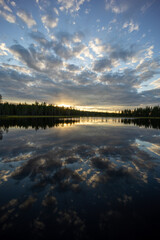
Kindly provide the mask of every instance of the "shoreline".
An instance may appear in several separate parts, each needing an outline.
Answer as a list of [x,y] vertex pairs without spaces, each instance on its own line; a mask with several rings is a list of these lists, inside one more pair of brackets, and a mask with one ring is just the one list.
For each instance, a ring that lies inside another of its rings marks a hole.
[[120,118],[135,119],[160,119],[160,117],[129,117],[125,116],[127,117],[123,116],[54,116],[38,115],[32,115],[34,116],[28,115],[5,115],[7,116],[3,115],[1,117],[0,115],[0,119],[4,118],[8,119],[6,118],[79,118],[83,117],[83,118],[85,117],[96,118],[94,117],[99,118]]

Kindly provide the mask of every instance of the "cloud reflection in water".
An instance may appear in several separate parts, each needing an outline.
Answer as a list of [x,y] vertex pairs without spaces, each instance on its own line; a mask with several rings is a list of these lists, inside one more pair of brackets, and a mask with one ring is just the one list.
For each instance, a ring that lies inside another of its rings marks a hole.
[[[153,231],[158,232],[156,225],[152,226],[151,221],[158,223],[158,216],[160,212],[158,201],[160,198],[158,187],[160,182],[159,165],[159,154],[159,137],[157,129],[139,128],[133,125],[129,125],[119,122],[115,125],[108,124],[103,118],[102,124],[94,122],[90,124],[77,124],[65,128],[59,127],[48,129],[35,131],[30,129],[26,130],[14,128],[9,129],[8,134],[4,133],[4,137],[1,142],[2,150],[0,177],[0,189],[2,196],[0,212],[1,232],[2,237],[17,235],[17,239],[25,233],[26,238],[39,239],[43,239],[50,236],[51,234],[60,239],[67,237],[74,239],[90,239],[103,238],[114,239],[118,236],[123,236],[124,239],[128,239],[130,232],[134,230],[134,237],[145,235],[153,235]],[[19,145],[15,149],[15,140]],[[145,141],[150,145],[143,145]],[[147,199],[150,205],[145,200]],[[35,144],[28,144],[30,142]]]

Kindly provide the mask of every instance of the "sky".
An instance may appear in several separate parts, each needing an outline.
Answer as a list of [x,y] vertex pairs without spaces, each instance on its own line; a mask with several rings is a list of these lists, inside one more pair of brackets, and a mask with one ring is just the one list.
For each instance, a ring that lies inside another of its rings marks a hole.
[[158,105],[160,101],[160,32],[159,28],[160,16],[160,0],[41,0],[0,0],[0,93],[4,101],[13,102],[23,102],[32,103],[36,101],[41,102],[58,105],[71,106],[78,109],[100,111],[116,111],[127,108],[141,107]]

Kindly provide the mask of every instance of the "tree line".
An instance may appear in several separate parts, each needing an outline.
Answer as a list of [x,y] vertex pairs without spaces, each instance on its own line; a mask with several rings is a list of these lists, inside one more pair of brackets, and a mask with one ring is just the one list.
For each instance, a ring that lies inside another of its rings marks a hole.
[[144,108],[135,108],[134,110],[126,109],[122,111],[120,115],[123,117],[160,117],[160,106],[156,106],[152,107],[147,106]]
[[0,116],[30,116],[66,116],[70,117],[75,116],[100,117],[98,116],[105,117],[160,117],[160,106],[155,106],[153,107],[147,106],[144,108],[135,108],[134,110],[128,109],[123,110],[118,112],[119,113],[98,112],[92,111],[84,111],[75,109],[71,107],[61,107],[54,105],[45,103],[45,102],[40,103],[36,101],[34,104],[21,103],[15,104],[6,102],[2,103],[2,97],[0,94]]
[[67,117],[74,116],[91,116],[89,117],[95,116],[93,117],[100,116],[105,117],[106,115],[106,113],[102,112],[97,112],[83,111],[75,109],[71,107],[61,107],[50,104],[49,105],[44,102],[42,103],[35,102],[34,104],[20,103],[16,104],[5,102],[4,103],[0,103],[0,115],[3,116],[69,116]]

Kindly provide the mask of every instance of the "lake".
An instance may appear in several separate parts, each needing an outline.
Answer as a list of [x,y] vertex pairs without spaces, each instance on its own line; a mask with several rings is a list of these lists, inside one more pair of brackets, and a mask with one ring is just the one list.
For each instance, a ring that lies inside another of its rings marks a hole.
[[17,119],[0,119],[0,235],[1,239],[51,239],[140,239],[145,238],[160,239],[160,124],[160,120],[140,119],[96,118],[45,118],[31,119],[19,118]]

